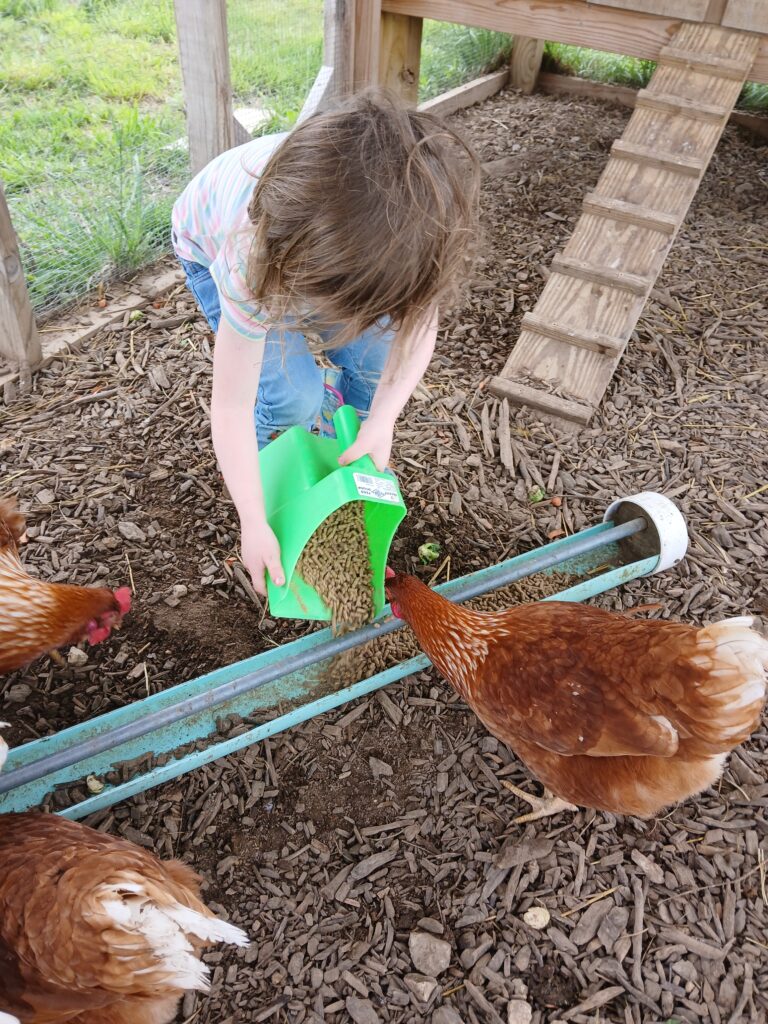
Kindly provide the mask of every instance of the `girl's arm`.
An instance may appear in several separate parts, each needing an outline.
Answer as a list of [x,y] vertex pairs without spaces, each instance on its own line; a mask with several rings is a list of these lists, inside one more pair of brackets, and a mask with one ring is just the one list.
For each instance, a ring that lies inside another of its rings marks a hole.
[[262,595],[266,594],[265,569],[277,586],[284,584],[278,542],[267,523],[259,467],[254,411],[265,345],[237,334],[223,318],[217,331],[213,362],[213,385],[211,407],[212,435],[214,447],[224,478],[240,517],[242,559],[252,578],[255,589]]
[[[434,352],[437,337],[438,313],[435,308],[412,339],[405,340],[396,339],[393,343],[371,406],[368,417],[361,427],[356,441],[339,458],[339,464],[345,465],[366,454],[370,455],[379,470],[385,470],[390,457],[395,423],[417,385],[424,375]],[[403,349],[406,354],[403,360]]]

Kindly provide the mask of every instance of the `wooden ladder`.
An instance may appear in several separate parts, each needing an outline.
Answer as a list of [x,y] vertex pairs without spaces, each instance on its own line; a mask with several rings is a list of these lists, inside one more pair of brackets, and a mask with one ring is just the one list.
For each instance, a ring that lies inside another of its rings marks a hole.
[[489,387],[494,394],[543,412],[562,424],[587,424],[605,392],[698,187],[758,51],[759,37],[708,25],[686,23],[662,51],[648,88],[639,91],[636,107],[622,137],[613,144],[610,159],[594,191],[586,196],[578,223],[562,255],[554,259],[549,276],[534,310],[523,317],[520,336],[500,375],[493,378]]

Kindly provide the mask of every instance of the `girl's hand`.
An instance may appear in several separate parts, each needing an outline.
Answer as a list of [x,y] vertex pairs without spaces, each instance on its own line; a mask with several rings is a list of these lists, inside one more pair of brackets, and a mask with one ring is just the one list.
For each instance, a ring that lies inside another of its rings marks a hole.
[[283,586],[285,579],[281,563],[280,548],[276,537],[266,522],[242,524],[241,551],[242,561],[250,574],[254,588],[261,596],[266,596],[265,570],[268,574],[275,585]]
[[382,472],[388,467],[393,441],[394,422],[386,418],[372,415],[362,423],[356,441],[338,457],[339,465],[344,466],[365,455],[370,455],[377,469]]

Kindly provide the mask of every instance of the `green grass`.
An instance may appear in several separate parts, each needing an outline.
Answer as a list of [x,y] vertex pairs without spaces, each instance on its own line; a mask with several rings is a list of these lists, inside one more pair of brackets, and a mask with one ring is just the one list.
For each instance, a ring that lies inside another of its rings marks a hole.
[[474,77],[497,68],[509,57],[511,50],[511,39],[507,34],[441,22],[425,21],[422,42],[419,94],[421,100],[429,99]]
[[[39,312],[49,311],[84,293],[98,281],[135,270],[168,248],[169,207],[189,177],[185,152],[172,145],[185,135],[181,76],[178,65],[173,0],[0,0],[0,172],[17,230],[34,305]],[[284,130],[294,123],[322,59],[322,0],[228,0],[228,21],[231,73],[236,106],[259,102],[274,114],[262,131]],[[419,97],[426,99],[499,65],[509,56],[509,36],[435,21],[424,23]],[[569,73],[636,86],[645,84],[654,67],[651,63],[549,43],[546,61]],[[768,86],[747,86],[742,105],[768,110]]]
[[[111,276],[131,272],[167,249],[170,207],[189,176],[184,151],[171,146],[185,134],[181,77],[178,65],[172,0],[0,0],[0,171],[19,238],[33,304],[43,313],[62,305]],[[274,116],[262,131],[284,130],[294,123],[322,60],[322,0],[228,0],[228,23],[231,73],[236,106],[261,102]],[[508,38],[497,33],[427,22],[424,35],[421,92],[425,99],[483,72],[509,52]]]

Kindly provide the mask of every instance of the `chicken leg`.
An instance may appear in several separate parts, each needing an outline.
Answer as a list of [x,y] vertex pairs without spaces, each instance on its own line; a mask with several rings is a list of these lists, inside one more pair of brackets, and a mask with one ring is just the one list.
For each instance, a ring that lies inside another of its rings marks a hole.
[[526,814],[514,818],[512,823],[527,823],[567,811],[578,812],[578,807],[554,795],[545,788],[542,797],[537,797],[527,793],[508,781],[502,780],[503,786],[508,789],[521,799],[530,804],[533,810]]

